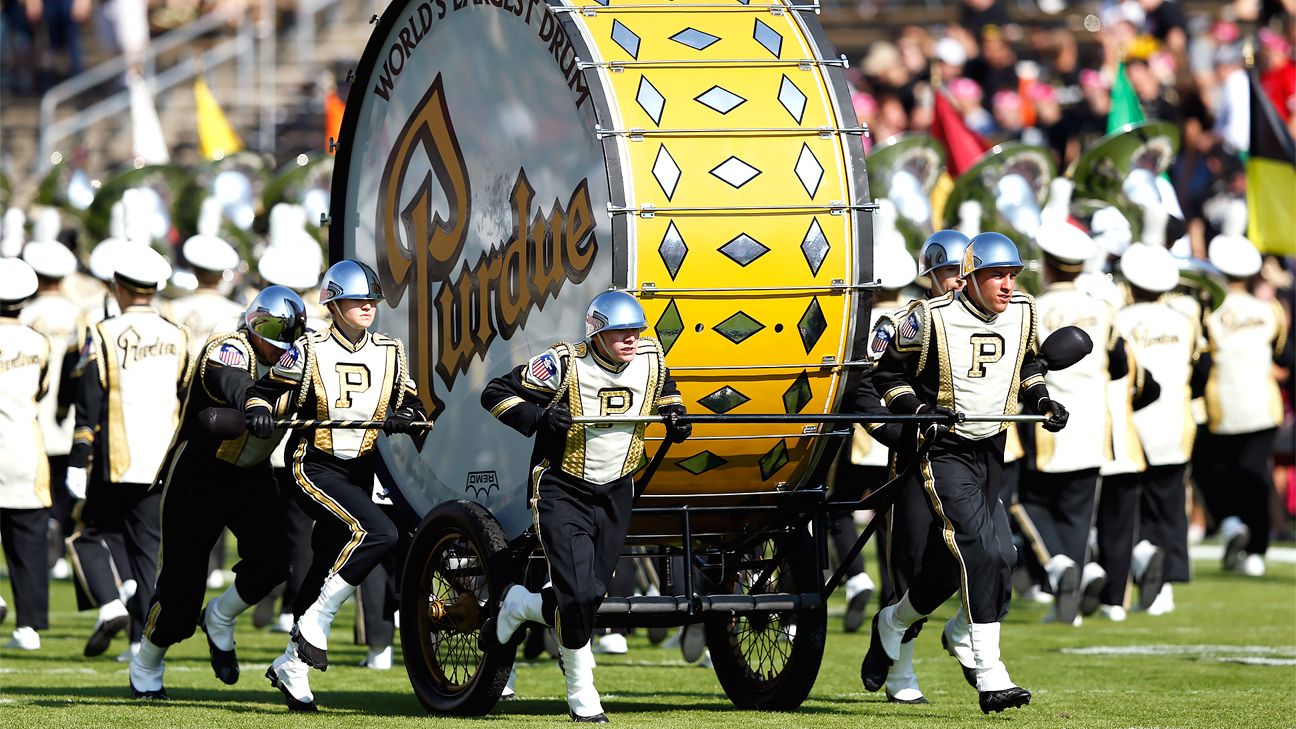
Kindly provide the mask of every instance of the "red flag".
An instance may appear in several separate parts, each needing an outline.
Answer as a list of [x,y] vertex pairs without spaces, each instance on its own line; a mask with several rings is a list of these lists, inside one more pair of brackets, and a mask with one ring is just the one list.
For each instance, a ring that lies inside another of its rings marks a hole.
[[931,135],[945,147],[947,168],[952,177],[957,177],[971,167],[991,146],[985,139],[968,128],[959,113],[951,104],[942,89],[934,89],[934,113],[930,131]]

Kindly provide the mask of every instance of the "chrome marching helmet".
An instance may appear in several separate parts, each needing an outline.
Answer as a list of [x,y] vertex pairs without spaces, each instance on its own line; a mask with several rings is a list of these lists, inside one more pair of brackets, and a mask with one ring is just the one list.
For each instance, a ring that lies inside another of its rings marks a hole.
[[627,292],[616,290],[609,290],[596,295],[591,301],[587,309],[585,320],[585,339],[589,340],[602,331],[624,329],[635,329],[641,331],[648,327],[644,311],[638,300]]
[[936,231],[927,239],[922,248],[919,259],[919,275],[926,275],[935,269],[950,266],[960,266],[970,239],[960,231],[952,229]]
[[259,292],[249,305],[244,315],[244,325],[249,332],[273,347],[282,350],[290,349],[295,341],[304,334],[306,327],[306,309],[303,301],[297,293],[284,286],[272,285]]
[[326,304],[332,301],[345,299],[382,300],[384,296],[378,276],[369,266],[358,261],[346,259],[332,265],[325,273],[320,284],[320,304]]
[[961,276],[966,277],[977,271],[990,268],[1011,267],[1021,269],[1024,265],[1021,259],[1016,245],[1005,235],[995,232],[986,232],[973,237],[969,242],[961,263]]

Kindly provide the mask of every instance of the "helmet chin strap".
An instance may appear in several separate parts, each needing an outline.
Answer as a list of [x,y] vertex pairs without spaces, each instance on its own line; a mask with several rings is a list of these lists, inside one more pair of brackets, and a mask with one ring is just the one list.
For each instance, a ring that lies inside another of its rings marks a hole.
[[976,276],[976,271],[969,274],[962,290],[967,292],[969,300],[984,314],[991,315],[995,313],[982,301]]

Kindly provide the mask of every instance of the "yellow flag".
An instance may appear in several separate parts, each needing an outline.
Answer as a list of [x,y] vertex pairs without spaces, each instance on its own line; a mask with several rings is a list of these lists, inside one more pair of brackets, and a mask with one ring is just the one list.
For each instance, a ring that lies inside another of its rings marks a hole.
[[233,130],[203,77],[199,75],[194,82],[194,90],[197,113],[200,152],[205,159],[216,160],[243,149],[242,142]]

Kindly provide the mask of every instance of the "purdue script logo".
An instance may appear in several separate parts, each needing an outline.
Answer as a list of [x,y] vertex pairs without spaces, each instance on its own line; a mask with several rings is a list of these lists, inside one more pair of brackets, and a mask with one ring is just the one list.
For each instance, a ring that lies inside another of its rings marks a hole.
[[[412,368],[420,393],[426,393],[433,416],[444,408],[433,379],[433,371],[448,391],[476,357],[483,358],[496,337],[509,339],[524,325],[532,311],[556,296],[565,282],[580,283],[587,275],[597,255],[593,212],[586,179],[572,190],[565,205],[555,198],[549,211],[531,210],[534,194],[524,169],[519,168],[508,201],[512,211],[513,233],[473,261],[461,260],[471,216],[471,184],[438,74],[398,135],[384,170],[377,203],[376,230],[380,243],[378,274],[394,306],[408,294]],[[407,174],[417,159],[425,159],[431,168],[405,196]],[[448,218],[433,210],[433,174],[448,203]]]

